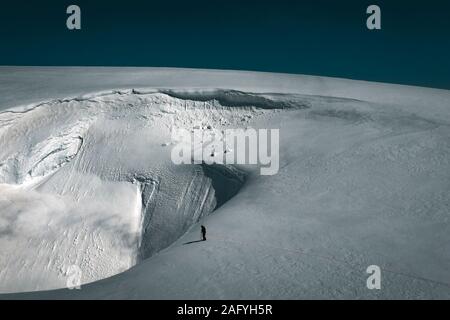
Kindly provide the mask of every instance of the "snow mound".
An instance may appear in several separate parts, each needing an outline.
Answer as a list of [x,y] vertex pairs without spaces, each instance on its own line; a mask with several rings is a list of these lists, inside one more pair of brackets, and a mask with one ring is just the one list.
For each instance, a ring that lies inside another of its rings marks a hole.
[[[58,80],[67,69],[49,69],[27,69],[17,74],[6,69],[2,78],[1,109],[44,99],[59,98],[0,112],[0,160],[5,184],[0,185],[0,292],[31,291],[65,287],[70,265],[77,265],[82,271],[82,290],[59,290],[1,296],[5,298],[93,298],[214,299],[327,298],[450,298],[449,269],[449,184],[450,154],[449,91],[312,77],[235,72],[139,69],[72,69],[70,75],[71,83]],[[280,128],[280,171],[274,176],[258,176],[259,168],[194,165],[174,166],[170,160],[170,132],[172,128],[209,129],[241,128]],[[379,265],[382,271],[382,290],[367,290],[368,265]],[[24,92],[37,79],[30,75],[44,75],[49,80],[44,89]],[[208,227],[208,242],[199,242],[198,221]],[[83,119],[87,119],[85,129],[69,132]],[[35,168],[30,184],[23,183],[31,168]],[[165,86],[165,89],[143,89],[139,86]],[[83,93],[74,99],[60,96]]]
[[[224,106],[212,96],[199,100],[185,100],[160,92],[143,93],[136,90],[116,90],[82,97],[58,99],[0,113],[0,117],[6,125],[0,133],[0,182],[4,187],[5,198],[0,200],[4,222],[0,228],[0,245],[6,249],[2,251],[1,291],[27,291],[65,287],[66,270],[72,265],[79,265],[84,272],[83,283],[94,281],[122,272],[143,260],[168,247],[200,220],[235,196],[245,181],[246,173],[240,169],[223,165],[189,165],[175,166],[170,159],[170,148],[161,147],[170,137],[171,128],[180,126],[191,129],[197,126],[223,127],[241,124],[241,118],[246,114],[248,121],[267,114],[252,104],[253,98],[249,98],[243,93],[239,93],[242,103],[234,97],[235,108]],[[25,270],[22,261],[33,263],[33,273],[26,277],[11,274],[13,269]],[[20,232],[26,223],[22,213],[41,221],[26,233]],[[38,212],[32,209],[37,198],[42,204]],[[218,97],[228,96],[228,92],[215,92]],[[7,205],[20,199],[21,206]],[[265,108],[269,107],[269,99],[264,97]]]

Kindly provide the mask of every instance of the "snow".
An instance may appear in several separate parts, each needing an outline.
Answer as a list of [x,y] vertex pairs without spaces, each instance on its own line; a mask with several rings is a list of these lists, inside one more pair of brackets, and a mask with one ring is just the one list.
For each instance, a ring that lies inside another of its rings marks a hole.
[[[262,73],[176,69],[134,68],[34,68],[0,67],[0,173],[0,293],[14,292],[0,298],[95,298],[211,299],[386,298],[450,298],[450,235],[449,213],[450,159],[450,91],[329,78]],[[201,165],[174,165],[170,160],[172,127],[187,128],[280,128],[280,172],[273,176],[260,176],[258,166],[212,167]],[[68,266],[78,264],[83,272],[82,290],[65,290]],[[382,290],[368,290],[366,267],[375,264],[382,269]],[[207,242],[199,242],[201,223],[207,226]],[[24,293],[19,292],[56,289],[64,289]]]

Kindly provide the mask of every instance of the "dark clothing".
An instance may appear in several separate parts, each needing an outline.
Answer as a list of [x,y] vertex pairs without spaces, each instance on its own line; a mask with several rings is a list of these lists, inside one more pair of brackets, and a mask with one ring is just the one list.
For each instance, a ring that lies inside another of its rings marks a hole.
[[201,230],[202,238],[203,241],[206,241],[206,228],[203,226],[201,226]]

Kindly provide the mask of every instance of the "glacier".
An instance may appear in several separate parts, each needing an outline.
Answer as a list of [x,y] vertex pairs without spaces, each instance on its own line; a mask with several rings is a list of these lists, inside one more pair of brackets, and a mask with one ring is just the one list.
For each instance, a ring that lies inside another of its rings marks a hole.
[[[152,68],[96,68],[0,67],[0,293],[0,299],[28,298],[73,299],[188,299],[449,298],[450,235],[450,175],[450,91],[444,90],[320,77],[232,71]],[[280,171],[275,176],[261,176],[258,165],[174,165],[170,159],[170,132],[173,127],[192,129],[204,126],[219,128],[280,128]],[[75,263],[83,272],[81,290],[66,290],[67,268]],[[368,290],[366,267],[378,264],[382,271],[382,290]],[[208,241],[198,243],[200,222],[208,227]]]

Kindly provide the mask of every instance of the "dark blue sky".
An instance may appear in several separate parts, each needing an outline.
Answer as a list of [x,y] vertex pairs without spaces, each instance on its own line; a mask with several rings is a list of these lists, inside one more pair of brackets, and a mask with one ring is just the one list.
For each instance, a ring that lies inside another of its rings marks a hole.
[[[2,1],[0,12],[0,65],[52,65],[157,66],[253,70],[320,75],[437,87],[450,89],[450,1],[440,0],[417,1],[395,0],[384,1],[318,0],[301,1],[209,0],[172,1],[148,0],[107,1],[101,0],[38,0],[34,1]],[[369,4],[378,4],[382,10],[382,31],[370,31],[365,28],[366,9]],[[69,31],[66,27],[66,6],[76,4],[82,8],[82,31]]]

